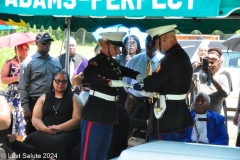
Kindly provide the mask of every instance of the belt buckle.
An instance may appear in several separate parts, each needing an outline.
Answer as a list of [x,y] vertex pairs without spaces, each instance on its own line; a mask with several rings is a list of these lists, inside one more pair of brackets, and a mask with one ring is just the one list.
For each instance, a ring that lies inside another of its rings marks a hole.
[[118,96],[115,96],[114,101],[118,101]]

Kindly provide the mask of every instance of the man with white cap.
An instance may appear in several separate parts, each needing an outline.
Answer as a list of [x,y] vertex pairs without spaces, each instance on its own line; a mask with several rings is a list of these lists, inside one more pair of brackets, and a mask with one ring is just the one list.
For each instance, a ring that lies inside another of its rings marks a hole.
[[[144,79],[144,90],[148,92],[155,92],[160,94],[160,103],[167,107],[165,111],[160,119],[153,117],[152,122],[148,121],[153,125],[153,133],[156,133],[157,129],[161,135],[153,134],[149,139],[159,139],[176,141],[180,141],[184,134],[181,131],[191,126],[192,126],[192,121],[185,99],[190,87],[192,75],[192,68],[190,60],[187,54],[181,47],[177,42],[174,29],[177,25],[169,25],[151,29],[146,31],[152,38],[152,45],[153,45],[160,50],[160,52],[164,54],[164,56],[160,61],[160,66],[158,70],[156,70],[149,76]],[[160,124],[156,128],[158,119]],[[150,127],[147,131],[151,131]]]
[[90,83],[90,88],[89,97],[84,107],[84,110],[82,114],[81,126],[81,160],[89,159],[93,160],[102,159],[100,160],[106,159],[107,154],[111,141],[113,124],[118,123],[117,110],[117,98],[119,90],[119,87],[129,87],[130,85],[122,81],[122,77],[126,76],[134,79],[138,79],[138,81],[142,81],[142,77],[138,72],[122,66],[117,63],[113,57],[117,56],[119,49],[119,47],[123,45],[122,40],[126,33],[124,32],[106,32],[101,34],[103,39],[99,41],[99,44],[102,48],[101,53],[90,59],[88,65],[83,73],[85,81]]

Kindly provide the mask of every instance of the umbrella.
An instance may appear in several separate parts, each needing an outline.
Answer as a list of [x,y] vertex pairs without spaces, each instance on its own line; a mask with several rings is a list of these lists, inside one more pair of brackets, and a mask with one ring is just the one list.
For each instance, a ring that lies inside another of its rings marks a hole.
[[30,43],[35,42],[36,36],[36,34],[30,33],[24,33],[16,32],[18,33],[8,34],[10,35],[0,37],[0,48],[7,47],[12,47],[25,43],[29,44]]
[[7,25],[4,21],[0,19],[0,25]]
[[15,29],[11,26],[7,25],[7,23],[0,19],[0,30],[10,30]]
[[222,43],[224,46],[229,47],[227,48],[233,51],[240,51],[240,32],[239,34],[235,34],[230,37]]
[[0,25],[0,30],[12,30],[15,29],[11,26]]
[[130,35],[134,35],[137,36],[140,42],[140,45],[142,49],[145,49],[145,40],[148,34],[140,31],[137,27],[134,27],[128,28],[121,24],[116,25],[112,26],[111,26],[104,29],[103,28],[99,28],[94,32],[92,34],[96,40],[100,39],[102,37],[99,34],[103,32],[125,32],[128,34],[122,39],[126,39],[124,38]]

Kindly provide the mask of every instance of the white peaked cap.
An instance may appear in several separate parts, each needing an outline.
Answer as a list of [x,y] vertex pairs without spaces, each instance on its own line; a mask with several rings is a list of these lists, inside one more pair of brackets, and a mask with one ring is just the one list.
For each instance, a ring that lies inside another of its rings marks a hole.
[[102,40],[108,41],[112,44],[118,46],[123,46],[122,42],[123,38],[127,33],[125,32],[104,32],[99,34],[101,35],[99,36],[102,36]]
[[175,25],[160,26],[162,27],[153,28],[146,31],[151,37],[153,37],[157,35],[160,36],[174,30],[177,26],[178,25],[173,24]]
[[124,36],[128,33],[124,32],[104,32],[99,34],[101,35],[99,36],[102,36],[102,39],[105,40],[118,41],[122,41]]

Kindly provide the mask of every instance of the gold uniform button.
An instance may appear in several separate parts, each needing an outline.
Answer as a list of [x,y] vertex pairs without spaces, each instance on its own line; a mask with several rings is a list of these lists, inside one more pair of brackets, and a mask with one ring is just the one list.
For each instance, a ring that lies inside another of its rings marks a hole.
[[115,70],[115,68],[112,69]]
[[114,65],[112,62],[111,65]]
[[117,87],[117,92],[119,90]]
[[121,77],[118,78],[121,80]]

